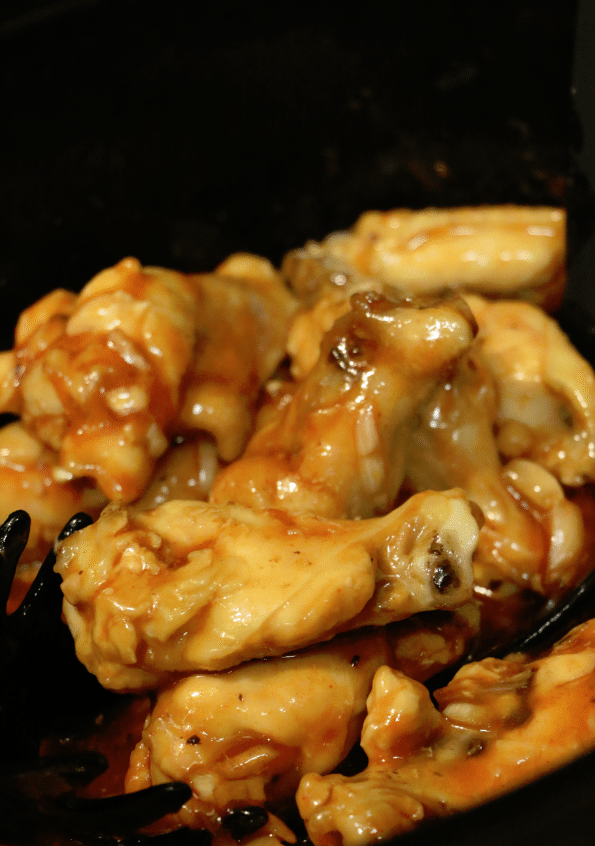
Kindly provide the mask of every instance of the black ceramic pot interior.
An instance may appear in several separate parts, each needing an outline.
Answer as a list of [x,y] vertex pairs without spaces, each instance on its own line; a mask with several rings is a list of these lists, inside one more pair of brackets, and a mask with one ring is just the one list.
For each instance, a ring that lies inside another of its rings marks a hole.
[[234,250],[249,249],[277,261],[286,250],[352,224],[362,211],[371,208],[441,206],[487,202],[562,203],[568,186],[571,134],[569,93],[575,5],[562,1],[486,4],[428,2],[423,6],[373,1],[355,13],[332,4],[252,2],[189,3],[178,0],[70,0],[3,3],[6,21],[0,24],[0,92],[3,130],[0,134],[0,238],[0,282],[18,307],[57,283],[78,290],[96,271],[127,255],[184,270],[207,270]]
[[[229,2],[189,3],[178,0],[75,0],[60,2],[5,2],[0,13],[0,246],[0,333],[4,348],[11,346],[15,318],[25,305],[56,286],[78,290],[94,273],[126,256],[186,271],[209,270],[232,251],[249,250],[278,261],[286,250],[352,224],[364,209],[491,203],[568,204],[571,210],[570,249],[580,246],[592,230],[594,216],[590,184],[576,168],[574,154],[581,144],[581,127],[569,96],[577,6],[560,0],[484,4],[475,2],[414,4],[369,2],[350,12],[345,4]],[[511,796],[402,838],[399,843],[516,844],[593,843],[591,810],[595,793],[595,759],[592,755]]]

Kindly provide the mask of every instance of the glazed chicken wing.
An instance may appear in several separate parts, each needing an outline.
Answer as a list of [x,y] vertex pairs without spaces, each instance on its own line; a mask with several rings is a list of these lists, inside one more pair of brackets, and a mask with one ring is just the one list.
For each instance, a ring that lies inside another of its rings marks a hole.
[[574,582],[585,538],[580,508],[567,499],[558,481],[543,467],[526,459],[516,459],[502,467],[494,433],[498,412],[499,393],[480,350],[475,346],[459,363],[449,382],[439,389],[419,416],[419,424],[410,437],[406,467],[408,483],[413,490],[463,488],[471,499],[481,507],[484,518],[474,567],[476,582],[483,586],[502,579],[544,593],[553,593]]
[[441,710],[434,709],[426,687],[385,666],[376,672],[361,742],[369,761],[367,769],[355,777],[308,775],[302,779],[297,795],[298,806],[314,846],[363,846],[406,831],[428,817],[448,814],[476,805],[533,779],[595,747],[595,620],[575,629],[545,656],[533,661],[519,654],[505,660],[489,659],[463,667],[448,686],[435,694]]
[[386,626],[385,631],[392,658],[389,664],[397,668],[411,678],[425,682],[433,676],[449,667],[456,665],[459,660],[468,657],[475,647],[481,630],[481,615],[479,606],[474,600],[453,610],[424,612]]
[[223,461],[231,461],[238,457],[251,434],[258,397],[264,383],[274,372],[284,355],[287,335],[297,302],[289,292],[282,277],[268,261],[257,256],[242,253],[231,256],[217,268],[215,273],[192,277],[202,292],[196,315],[197,327],[196,347],[178,423],[178,430],[202,430],[213,434]]
[[[262,384],[282,357],[293,300],[268,262],[256,259],[230,261],[230,277],[217,274],[191,276],[159,268],[142,268],[136,259],[127,259],[95,276],[78,295],[55,291],[23,314],[17,327],[14,350],[5,354],[0,362],[0,409],[20,415],[25,426],[59,454],[63,476],[93,478],[109,499],[130,501],[141,495],[149,481],[157,460],[165,451],[173,435],[201,428],[215,436],[222,456],[228,461],[239,452],[250,432],[256,398]],[[239,266],[244,267],[247,277],[239,279]],[[259,267],[264,281],[255,281]]]
[[172,673],[223,669],[253,658],[275,655],[331,638],[336,632],[372,625],[382,625],[425,610],[455,608],[469,600],[472,594],[472,558],[479,533],[472,507],[460,491],[414,495],[399,508],[384,517],[355,521],[329,521],[310,514],[294,514],[278,509],[258,511],[238,506],[215,506],[200,502],[169,501],[146,513],[109,505],[97,522],[58,544],[56,570],[61,573],[65,616],[73,634],[79,658],[105,687],[130,690],[154,687]]
[[595,375],[592,368],[573,346],[554,320],[539,309],[527,303],[512,301],[490,302],[476,296],[467,296],[467,300],[478,322],[479,332],[475,343],[494,379],[498,391],[497,424],[499,450],[508,458],[528,458],[541,464],[565,485],[578,486],[595,480]]
[[[176,815],[162,822],[166,828],[179,825],[207,829],[221,836],[221,819],[234,808],[257,805],[276,810],[294,795],[302,774],[330,772],[340,765],[358,741],[374,674],[380,666],[397,666],[422,679],[461,656],[477,626],[476,608],[470,603],[454,612],[427,612],[400,623],[349,633],[289,656],[245,663],[226,672],[190,675],[161,689],[130,762],[125,789],[134,791],[168,781],[183,781],[193,788],[193,796]],[[430,618],[422,624],[421,615]]]
[[390,510],[402,482],[406,443],[419,407],[446,378],[450,369],[472,342],[475,328],[472,317],[460,299],[450,299],[419,305],[385,293],[370,292],[353,296],[350,308],[325,335],[316,367],[297,386],[291,397],[253,436],[241,458],[222,471],[215,481],[211,495],[211,502],[234,502],[259,508],[279,505],[292,511],[301,510],[332,518],[370,517]]
[[565,283],[565,215],[564,210],[544,207],[483,206],[474,208],[428,209],[417,211],[399,209],[387,212],[369,212],[361,216],[351,230],[330,235],[320,243],[310,242],[302,249],[290,251],[285,258],[283,268],[295,291],[310,306],[326,290],[361,285],[369,276],[396,286],[408,295],[436,294],[448,289],[473,291],[490,296],[521,297],[552,311],[560,303]]
[[247,663],[226,672],[189,676],[161,690],[132,758],[125,786],[129,792],[167,781],[183,781],[191,786],[194,794],[169,823],[220,832],[220,818],[235,808],[258,805],[274,809],[294,794],[301,776],[309,772],[328,773],[341,763],[359,738],[374,672],[391,659],[382,630],[369,630],[337,638],[330,643],[287,657]]
[[197,296],[194,285],[185,277],[172,271],[142,269],[137,261],[128,259],[94,277],[76,298],[57,308],[50,321],[44,318],[43,300],[20,320],[15,336],[15,348],[11,354],[14,364],[4,381],[4,393],[13,388],[13,406],[3,407],[20,415],[25,426],[59,454],[63,475],[93,477],[109,499],[131,499],[143,491],[157,458],[168,448],[168,429],[180,403],[180,383],[191,362],[194,346],[194,318]]

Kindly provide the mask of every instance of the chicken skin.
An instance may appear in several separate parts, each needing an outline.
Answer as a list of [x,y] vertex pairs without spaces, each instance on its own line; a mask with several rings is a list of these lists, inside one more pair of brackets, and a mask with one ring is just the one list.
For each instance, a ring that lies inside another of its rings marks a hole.
[[292,655],[244,663],[225,672],[189,675],[160,689],[131,760],[126,779],[126,791],[134,791],[168,781],[183,781],[193,788],[193,797],[177,813],[161,821],[160,828],[183,826],[210,830],[215,836],[222,836],[221,819],[233,809],[249,805],[281,810],[295,792],[302,774],[330,772],[342,763],[359,739],[375,671],[382,666],[396,666],[420,680],[462,656],[477,628],[476,607],[470,603],[453,612],[427,612],[396,624],[350,632]]
[[[165,452],[173,436],[200,429],[213,434],[223,458],[230,461],[241,450],[250,432],[258,392],[283,355],[288,324],[295,304],[280,277],[264,259],[228,259],[229,277],[219,274],[187,275],[159,268],[142,268],[136,259],[126,259],[92,279],[78,295],[55,291],[23,314],[16,329],[15,348],[0,359],[0,410],[18,414],[29,431],[59,454],[64,477],[91,477],[110,500],[132,501],[141,495],[149,481],[157,460]],[[248,275],[240,279],[241,267]]]
[[214,439],[202,431],[195,435],[175,440],[157,462],[149,483],[140,497],[132,503],[135,509],[142,511],[149,510],[169,500],[207,500],[215,478],[223,465]]
[[[572,631],[547,654],[535,660],[516,653],[505,660],[489,659],[463,667],[448,686],[435,694],[440,711],[433,706],[426,687],[385,666],[376,672],[361,741],[369,762],[365,771],[353,777],[305,775],[296,794],[299,808],[314,846],[330,846],[340,841],[347,846],[359,846],[405,832],[429,817],[445,815],[476,805],[546,773],[595,746],[595,621],[590,621]],[[564,730],[560,732],[560,717],[564,714]]]
[[557,479],[537,462],[517,458],[503,467],[494,434],[498,413],[499,392],[479,346],[474,347],[459,363],[450,380],[438,390],[419,416],[419,424],[410,437],[407,464],[408,484],[412,490],[463,488],[471,499],[480,506],[484,518],[474,566],[476,584],[483,586],[502,580],[529,587],[542,594],[555,594],[573,583],[580,564],[585,532],[579,507],[567,499]]
[[19,560],[20,572],[24,573],[23,566],[41,562],[51,549],[55,539],[71,517],[78,512],[85,512],[95,519],[107,502],[102,493],[86,480],[62,480],[58,455],[29,433],[20,422],[14,421],[0,428],[0,508],[2,513],[7,515],[15,510],[15,503],[29,514],[31,523],[27,545]]
[[312,772],[328,773],[341,763],[358,739],[365,715],[366,703],[376,669],[392,659],[382,629],[340,636],[321,648],[316,647],[288,657],[246,663],[227,672],[191,675],[161,690],[132,757],[125,788],[130,792],[167,781],[183,781],[193,788],[193,796],[169,822],[219,832],[222,817],[234,808],[257,805],[275,809],[295,794],[301,775]]
[[398,289],[380,283],[376,280],[370,278],[344,288],[336,288],[324,293],[311,307],[300,309],[292,321],[289,331],[286,347],[290,362],[289,368],[291,376],[298,382],[306,378],[319,360],[324,337],[339,319],[350,312],[352,305],[352,298],[358,294],[375,294],[391,296],[396,300],[405,300]]
[[224,669],[254,658],[277,655],[331,638],[337,632],[404,619],[421,611],[455,608],[470,600],[473,589],[472,560],[479,532],[474,511],[462,491],[417,494],[387,516],[355,521],[330,521],[307,513],[295,514],[279,509],[258,511],[235,505],[217,506],[200,502],[169,501],[146,513],[109,505],[97,521],[58,544],[56,570],[61,574],[65,617],[74,636],[78,657],[105,687],[123,690],[148,689],[164,682],[172,673]]
[[351,230],[330,235],[320,243],[310,242],[304,248],[288,252],[282,267],[296,293],[310,306],[326,290],[361,285],[369,276],[398,287],[407,295],[440,294],[445,290],[472,291],[492,297],[518,297],[537,304],[550,311],[560,304],[566,280],[565,264],[566,244],[565,212],[561,209],[544,207],[482,206],[475,208],[427,209],[420,211],[399,209],[386,212],[368,212],[362,215]]
[[197,302],[193,284],[180,273],[141,268],[138,262],[130,258],[97,275],[67,307],[58,302],[50,320],[42,319],[53,303],[53,295],[35,306],[18,325],[12,354],[13,366],[3,384],[13,387],[13,404],[3,409],[19,414],[25,426],[59,454],[64,475],[92,477],[109,499],[137,497],[148,481],[156,460],[168,446],[168,428],[177,411],[181,381],[190,364],[194,346],[193,311]]
[[221,458],[227,462],[235,460],[243,450],[252,431],[260,391],[284,357],[287,334],[298,303],[288,290],[282,276],[267,260],[250,254],[240,253],[229,257],[212,273],[191,276],[201,293],[196,313],[196,346],[177,425],[180,432],[201,430],[210,433],[216,441]]
[[420,407],[445,380],[452,366],[471,345],[475,328],[472,316],[461,300],[451,298],[423,304],[402,300],[393,294],[371,292],[353,296],[350,308],[325,335],[316,367],[297,386],[288,402],[280,406],[256,432],[240,459],[222,471],[215,481],[211,494],[211,502],[234,502],[257,508],[279,506],[292,510],[308,511],[329,518],[365,518],[386,512],[393,506],[402,482],[407,441]]
[[479,328],[476,344],[495,382],[498,397],[496,421],[499,451],[508,458],[527,458],[541,464],[565,485],[577,487],[595,480],[595,374],[591,366],[572,345],[555,321],[539,309],[527,303],[513,301],[491,302],[476,296],[466,296],[467,300],[477,320]]

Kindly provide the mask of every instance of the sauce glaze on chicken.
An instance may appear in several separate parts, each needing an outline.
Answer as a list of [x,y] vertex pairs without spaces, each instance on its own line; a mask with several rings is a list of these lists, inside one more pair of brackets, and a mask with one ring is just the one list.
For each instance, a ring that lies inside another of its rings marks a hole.
[[[0,431],[0,479],[7,512],[15,501],[32,512],[33,527],[23,580],[71,513],[86,509],[96,521],[55,546],[67,620],[81,661],[108,688],[133,694],[130,764],[113,764],[112,788],[131,791],[167,781],[186,781],[193,798],[154,829],[197,828],[210,830],[218,846],[234,842],[221,822],[233,809],[257,805],[268,810],[268,822],[241,843],[276,844],[296,841],[291,823],[299,812],[314,846],[362,846],[493,797],[595,746],[593,622],[578,628],[547,654],[467,662],[432,701],[424,683],[480,646],[512,638],[542,607],[559,601],[592,567],[595,460],[595,375],[548,313],[562,300],[565,278],[565,220],[559,209],[507,207],[366,213],[351,230],[289,252],[278,270],[257,255],[233,255],[211,273],[183,274],[127,259],[95,276],[78,294],[55,290],[20,315],[13,349],[0,355],[0,409],[19,418]],[[364,751],[368,763],[347,767],[356,746]],[[561,733],[556,720],[561,709],[569,716]]]

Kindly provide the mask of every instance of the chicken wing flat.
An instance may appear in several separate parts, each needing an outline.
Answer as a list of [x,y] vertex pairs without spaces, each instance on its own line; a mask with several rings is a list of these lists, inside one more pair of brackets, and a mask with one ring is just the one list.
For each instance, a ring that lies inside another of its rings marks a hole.
[[310,242],[304,248],[288,252],[282,267],[294,290],[310,305],[319,298],[321,292],[330,288],[360,285],[369,276],[396,286],[408,295],[440,293],[447,289],[472,291],[489,296],[523,298],[552,311],[560,304],[565,284],[565,212],[561,209],[545,207],[482,206],[475,208],[428,209],[417,211],[400,209],[386,212],[369,212],[362,215],[351,230],[330,235],[320,243]]
[[503,467],[494,433],[498,416],[500,393],[479,347],[475,343],[470,352],[462,358],[449,381],[438,390],[419,415],[419,424],[410,436],[406,469],[408,481],[413,490],[463,488],[482,510],[484,518],[474,566],[476,583],[483,586],[502,580],[529,587],[540,593],[554,593],[574,582],[580,565],[585,535],[580,507],[567,499],[561,486],[554,476],[534,461],[515,459]]
[[368,767],[355,777],[309,775],[302,778],[296,799],[311,839],[316,846],[327,846],[340,842],[348,846],[362,846],[409,830],[426,818],[449,814],[483,802],[548,772],[595,746],[595,621],[591,621],[574,630],[544,657],[532,661],[518,653],[503,660],[489,659],[463,667],[448,686],[435,694],[441,710],[434,708],[426,687],[385,666],[376,673],[362,735],[362,745],[369,759]]
[[109,499],[136,497],[148,481],[157,457],[168,447],[167,429],[179,405],[180,382],[191,362],[194,345],[193,315],[197,299],[193,284],[180,273],[142,268],[136,260],[128,259],[94,277],[76,298],[67,302],[68,309],[58,302],[51,320],[44,319],[48,306],[54,305],[53,294],[33,307],[17,327],[12,367],[4,381],[4,393],[10,384],[13,391],[13,406],[4,408],[20,415],[25,426],[59,454],[64,475],[93,477]]
[[[253,407],[262,384],[282,357],[293,299],[268,263],[255,257],[251,265],[247,258],[242,265],[250,275],[243,279],[233,275],[239,268],[230,258],[230,277],[213,274],[191,276],[159,268],[142,268],[136,259],[127,259],[95,276],[77,296],[59,291],[49,295],[22,316],[15,335],[15,348],[0,360],[2,410],[20,415],[26,428],[59,454],[63,475],[94,478],[108,499],[130,501],[141,495],[149,481],[157,459],[165,452],[173,435],[195,429],[205,429],[215,437],[223,457],[228,461],[241,449],[250,432]],[[253,281],[259,267],[268,284]]]
[[494,379],[498,393],[498,404],[496,422],[498,429],[498,446],[503,455],[510,458],[528,458],[541,464],[558,478],[564,485],[579,486],[595,480],[595,373],[590,365],[571,344],[556,322],[541,310],[527,303],[512,301],[490,302],[478,296],[467,296],[467,300],[477,320],[479,327],[476,345]]
[[217,268],[215,273],[192,276],[202,292],[196,313],[197,333],[196,347],[178,423],[178,431],[204,430],[214,436],[223,461],[232,461],[242,452],[251,433],[257,400],[263,384],[273,373],[283,357],[291,319],[297,308],[297,301],[289,292],[282,277],[266,259],[244,253],[231,256]]
[[357,742],[365,716],[366,704],[375,671],[391,659],[382,628],[338,637],[321,648],[316,647],[291,656],[247,663],[223,673],[191,675],[161,690],[132,757],[125,788],[132,792],[164,781],[183,781],[191,786],[194,794],[175,817],[175,824],[219,832],[221,818],[235,808],[258,805],[274,809],[294,794],[301,776],[309,772],[328,773],[338,766]]
[[462,491],[418,494],[384,517],[353,521],[331,521],[308,514],[294,514],[278,509],[258,511],[240,506],[215,506],[200,502],[170,501],[142,514],[113,504],[105,509],[97,522],[58,544],[56,570],[61,574],[65,617],[74,636],[78,657],[105,687],[128,690],[154,687],[173,673],[224,669],[253,658],[276,655],[331,638],[336,632],[403,619],[421,611],[459,607],[472,597],[472,559],[479,533],[473,510]]
[[126,791],[134,791],[168,781],[183,781],[193,788],[193,796],[175,816],[161,822],[165,829],[181,825],[208,830],[219,837],[222,833],[220,820],[234,808],[254,805],[280,810],[296,791],[301,776],[310,773],[329,773],[341,764],[358,741],[375,672],[382,666],[396,666],[421,679],[459,658],[476,628],[476,606],[469,604],[453,612],[427,612],[428,624],[422,624],[419,615],[404,622],[336,636],[333,640],[284,657],[245,663],[226,672],[190,675],[161,689],[131,759],[126,779]]
[[258,508],[280,506],[293,511],[301,510],[332,518],[370,517],[390,510],[402,483],[407,440],[419,408],[439,385],[443,384],[452,366],[471,345],[475,328],[472,316],[461,299],[449,298],[422,305],[385,293],[371,292],[352,296],[350,308],[325,335],[316,366],[298,385],[290,398],[253,436],[241,458],[222,471],[213,484],[211,502],[234,502]]

